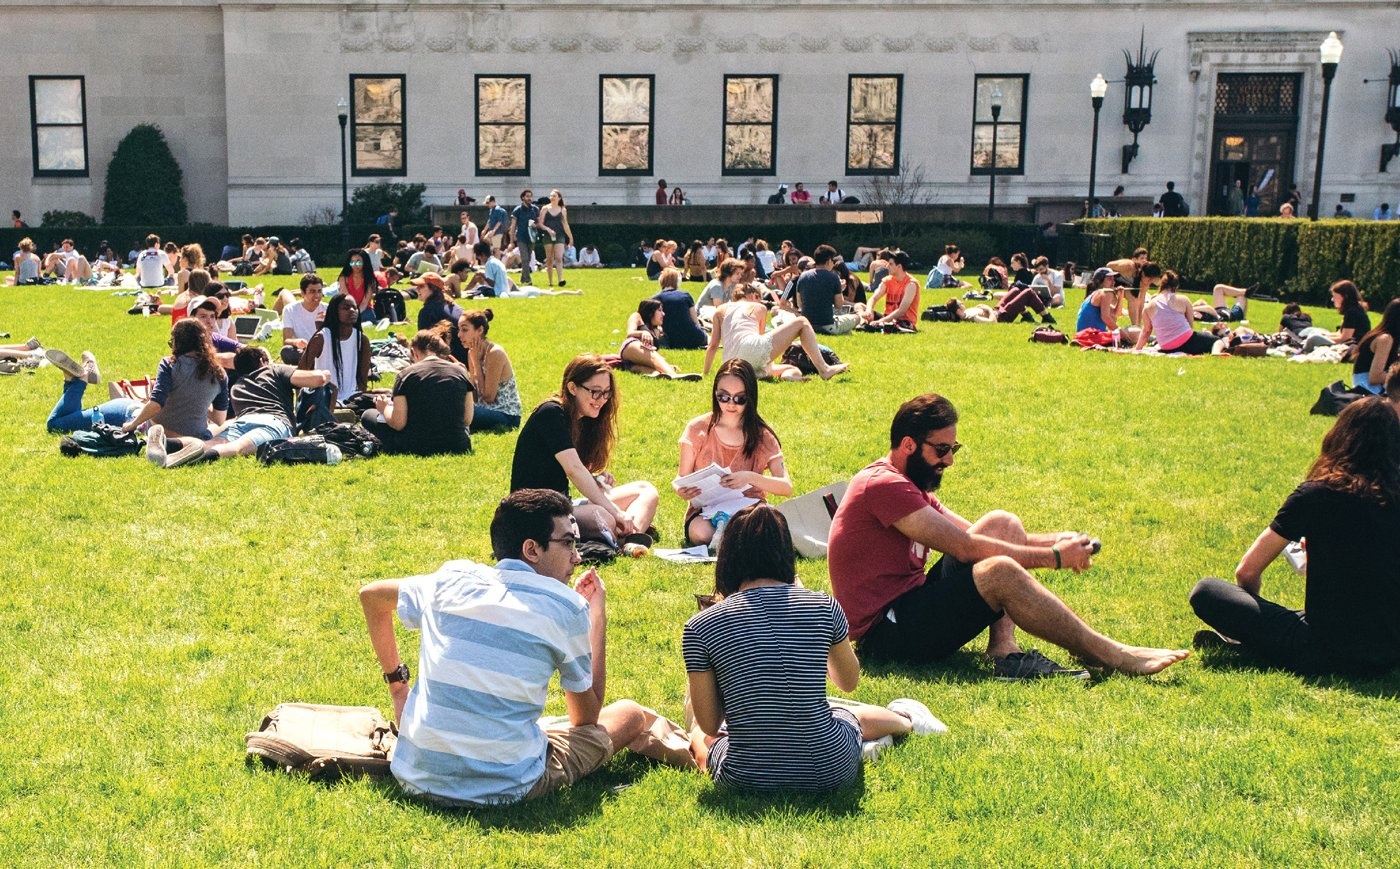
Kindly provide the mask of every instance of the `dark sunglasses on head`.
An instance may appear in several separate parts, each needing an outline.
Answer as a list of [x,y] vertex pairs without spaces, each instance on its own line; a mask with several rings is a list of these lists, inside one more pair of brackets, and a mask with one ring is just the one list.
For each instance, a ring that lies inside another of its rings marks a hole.
[[941,459],[947,456],[951,453],[956,454],[963,446],[960,442],[948,443],[935,443],[924,441],[923,444],[933,449],[936,456]]
[[745,406],[747,402],[747,397],[744,393],[734,394],[720,391],[715,394],[716,400],[722,404],[727,404],[731,403],[739,407]]

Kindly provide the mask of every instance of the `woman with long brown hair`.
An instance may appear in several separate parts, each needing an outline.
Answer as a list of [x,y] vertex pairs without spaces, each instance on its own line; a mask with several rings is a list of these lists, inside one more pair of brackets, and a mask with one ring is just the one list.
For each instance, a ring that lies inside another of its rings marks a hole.
[[[1197,615],[1215,630],[1197,632],[1196,646],[1237,646],[1268,663],[1302,673],[1345,672],[1379,673],[1400,665],[1400,419],[1387,401],[1378,397],[1362,399],[1346,407],[1322,442],[1321,452],[1302,484],[1289,496],[1267,529],[1261,533],[1236,567],[1234,585],[1212,578],[1202,579],[1191,592],[1190,602]],[[1306,541],[1304,608],[1292,609],[1260,597],[1263,571],[1291,543]]]
[[517,429],[520,425],[522,408],[515,374],[511,361],[504,348],[487,338],[494,315],[490,308],[483,310],[471,310],[463,312],[457,323],[458,338],[467,355],[468,372],[474,386],[476,403],[472,427],[475,432],[488,431],[499,432]]
[[659,498],[655,487],[643,480],[619,485],[607,468],[616,440],[618,400],[612,369],[605,358],[596,354],[580,354],[566,366],[559,392],[536,407],[519,432],[512,463],[511,492],[527,488],[552,489],[568,495],[571,481],[588,503],[574,508],[584,539],[604,539],[619,546],[626,542],[652,543],[645,533],[655,515]]
[[1391,300],[1384,309],[1380,323],[1374,328],[1365,333],[1357,345],[1353,366],[1353,384],[1376,394],[1383,392],[1387,370],[1400,356],[1400,297]]
[[[678,476],[682,477],[713,463],[730,471],[720,482],[727,488],[740,491],[746,497],[764,501],[768,494],[791,496],[793,486],[786,469],[780,443],[775,432],[758,413],[758,383],[755,371],[747,361],[735,358],[721,365],[714,379],[711,411],[691,419],[681,434]],[[685,515],[684,532],[687,543],[708,544],[715,537],[716,515],[706,516],[700,508],[690,504]],[[677,495],[688,502],[698,497],[701,491],[692,487],[676,488]]]

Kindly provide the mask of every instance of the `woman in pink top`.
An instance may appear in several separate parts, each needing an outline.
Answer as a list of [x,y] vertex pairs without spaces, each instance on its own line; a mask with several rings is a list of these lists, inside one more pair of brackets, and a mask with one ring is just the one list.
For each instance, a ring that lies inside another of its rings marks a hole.
[[1180,283],[1175,271],[1165,270],[1162,275],[1161,292],[1144,306],[1142,327],[1135,348],[1142,351],[1155,332],[1159,350],[1164,353],[1181,352],[1194,355],[1210,354],[1218,339],[1210,333],[1194,331],[1193,326],[1195,314],[1190,300],[1175,293]]
[[[744,496],[764,501],[769,493],[789,497],[793,491],[776,434],[757,412],[757,376],[751,364],[741,359],[732,359],[722,364],[714,380],[711,412],[697,417],[688,423],[680,439],[679,476],[685,476],[712,463],[731,470],[720,482],[725,487],[743,491]],[[686,541],[693,544],[708,544],[714,536],[715,527],[711,520],[701,517],[699,509],[692,505],[687,508],[684,524]],[[681,499],[689,501],[700,495],[697,488],[683,487],[676,490]]]

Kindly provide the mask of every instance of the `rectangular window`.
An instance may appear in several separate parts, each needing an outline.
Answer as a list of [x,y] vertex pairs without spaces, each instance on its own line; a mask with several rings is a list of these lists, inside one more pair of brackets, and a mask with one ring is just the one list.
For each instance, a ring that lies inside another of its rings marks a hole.
[[[1026,95],[1029,75],[1024,74],[976,75],[975,80],[973,133],[971,167],[971,174],[990,174],[992,165],[992,152],[994,125],[996,144],[996,170],[998,174],[1024,174],[1024,129],[1026,117]],[[998,120],[993,124],[992,107],[995,103],[1001,106]]]
[[725,75],[724,80],[725,100],[722,174],[761,176],[776,174],[776,147],[778,80],[777,75]]
[[402,176],[406,174],[406,129],[404,109],[405,75],[351,75],[350,79],[351,109],[352,174],[359,176]]
[[898,174],[902,99],[902,75],[850,75],[848,89],[848,123],[847,174],[856,175]]
[[529,175],[529,101],[530,79],[529,75],[476,75],[476,174],[481,175]]
[[56,176],[87,177],[88,163],[85,94],[85,78],[81,76],[30,76],[31,133],[34,177]]
[[654,75],[622,76],[601,75],[600,80],[600,116],[599,175],[652,175],[654,105]]

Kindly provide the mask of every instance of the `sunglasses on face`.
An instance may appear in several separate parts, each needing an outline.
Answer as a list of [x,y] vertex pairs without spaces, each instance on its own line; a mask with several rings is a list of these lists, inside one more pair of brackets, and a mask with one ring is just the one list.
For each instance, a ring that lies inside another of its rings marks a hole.
[[363,262],[359,260],[353,260],[348,263],[352,267],[359,267],[363,265]]
[[956,454],[963,446],[960,442],[948,443],[935,443],[924,441],[922,445],[930,447],[938,458],[944,458],[950,454]]
[[721,404],[733,404],[738,407],[746,406],[747,400],[745,393],[732,394],[722,391],[718,391],[715,395],[716,400]]

